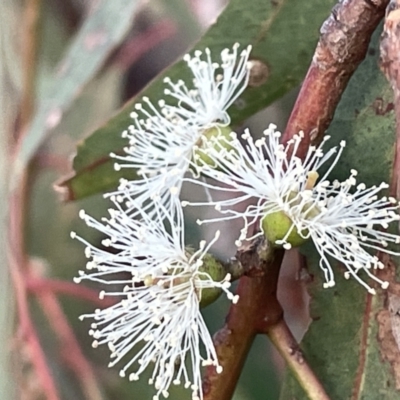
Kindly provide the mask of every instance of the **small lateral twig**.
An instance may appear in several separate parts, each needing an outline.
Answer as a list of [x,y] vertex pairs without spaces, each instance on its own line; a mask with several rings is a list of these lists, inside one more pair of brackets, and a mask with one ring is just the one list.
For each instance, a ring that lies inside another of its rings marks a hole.
[[277,324],[271,325],[266,329],[266,333],[281,355],[285,360],[288,366],[307,395],[310,400],[329,400],[329,398],[320,382],[313,371],[307,363],[300,348],[291,332],[283,319],[281,319]]
[[319,142],[332,120],[335,110],[351,76],[365,57],[372,34],[383,17],[389,0],[341,0],[333,9],[329,17],[321,27],[321,35],[314,54],[313,59],[306,76],[285,130],[282,140],[286,142],[296,134],[303,130],[305,137],[301,143],[298,155],[304,156],[311,142]]
[[86,399],[91,400],[100,400],[103,398],[91,365],[83,354],[73,331],[55,295],[51,292],[42,291],[37,293],[37,297],[41,305],[41,307],[58,339],[62,355],[67,364],[75,375],[80,383]]
[[47,292],[55,294],[62,294],[70,296],[76,299],[84,300],[92,303],[99,307],[104,308],[109,307],[115,304],[117,300],[106,297],[103,299],[99,299],[99,293],[92,289],[78,285],[74,283],[67,281],[55,279],[38,278],[28,277],[26,283],[27,289],[33,294],[39,295],[41,293],[45,293]]
[[42,0],[26,0],[25,4],[23,20],[23,30],[24,28],[22,57],[23,67],[23,89],[20,110],[20,126],[23,130],[29,122],[31,117],[34,105],[35,83],[35,79],[37,71],[37,57],[39,44],[40,14]]
[[[282,310],[276,298],[276,289],[283,252],[277,250],[270,253],[271,259],[263,259],[258,251],[251,249],[242,253],[239,259],[243,264],[247,256],[252,261],[251,270],[257,273],[251,277],[241,277],[238,288],[239,302],[231,307],[225,327],[216,334],[215,342],[218,356],[224,371],[218,375],[212,366],[207,369],[204,384],[204,400],[229,400],[232,395],[247,353],[255,335],[262,332],[267,334],[285,359],[307,394],[313,400],[325,400],[329,399],[320,382],[302,356],[298,346],[283,319]],[[321,35],[311,64],[299,94],[281,141],[286,142],[302,130],[305,135],[297,156],[304,157],[311,142],[319,141],[332,120],[335,110],[351,76],[365,57],[372,34],[382,18],[389,0],[344,0],[339,2],[321,28]],[[257,272],[262,272],[258,277]]]
[[17,306],[19,321],[19,329],[21,334],[29,349],[29,356],[42,387],[46,400],[58,400],[60,399],[50,370],[47,364],[47,361],[39,340],[37,333],[29,312],[27,297],[23,282],[23,278],[20,272],[15,259],[10,254],[9,258],[11,275],[13,281],[14,291]]

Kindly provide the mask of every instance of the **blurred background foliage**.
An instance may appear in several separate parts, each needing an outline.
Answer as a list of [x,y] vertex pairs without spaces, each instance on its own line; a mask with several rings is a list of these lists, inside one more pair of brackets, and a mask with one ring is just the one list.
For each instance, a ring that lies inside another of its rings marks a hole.
[[[78,316],[93,310],[95,304],[72,295],[62,284],[56,296],[61,302],[61,310],[39,282],[69,282],[85,264],[82,246],[69,238],[72,230],[94,243],[100,240],[96,232],[87,229],[77,216],[82,208],[99,217],[105,214],[108,204],[101,198],[101,191],[114,187],[119,177],[113,170],[107,153],[123,147],[120,132],[128,123],[128,116],[138,92],[154,99],[162,97],[162,77],[167,75],[174,79],[187,76],[182,62],[173,63],[189,50],[209,46],[216,52],[237,42],[254,45],[253,56],[268,67],[265,81],[246,91],[240,104],[235,104],[230,111],[235,126],[250,126],[254,132],[261,132],[271,121],[283,129],[295,98],[297,87],[305,75],[318,39],[319,28],[335,2],[331,0],[300,1],[296,0],[230,0],[153,0],[145,2],[137,0],[0,0],[0,105],[0,169],[1,265],[6,266],[7,243],[4,226],[8,212],[6,197],[8,177],[12,175],[11,186],[18,185],[25,167],[29,164],[26,237],[27,252],[32,257],[30,283],[37,295],[29,297],[30,310],[56,384],[62,399],[152,399],[153,390],[144,378],[134,384],[119,378],[117,368],[109,370],[107,349],[92,350],[88,336],[89,322],[78,322]],[[337,176],[346,176],[350,168],[360,169],[364,181],[370,185],[387,179],[392,155],[393,114],[378,113],[376,99],[380,98],[384,107],[390,100],[390,91],[377,69],[377,35],[368,58],[348,88],[331,129],[335,142],[344,137],[350,142]],[[19,334],[10,335],[10,328],[15,325],[10,282],[4,267],[0,279],[0,334],[4,344],[0,351],[0,392],[4,400],[16,398],[30,400],[44,398],[29,352]],[[249,355],[235,394],[234,400],[273,400],[278,398],[283,374],[283,362],[264,337],[256,340]],[[289,325],[300,340],[309,323],[308,306],[309,297],[304,288],[306,279],[301,280],[295,271],[299,256],[296,252],[289,252],[281,275],[280,296]],[[62,332],[63,312],[73,329],[80,347],[94,374],[87,381],[68,357],[69,349]],[[203,311],[210,329],[213,333],[222,325],[229,306],[228,302],[221,299]],[[351,292],[362,303],[362,293],[348,289],[338,299],[339,304],[329,301],[330,291],[316,291],[314,310],[323,305],[325,311],[335,307],[346,307]],[[342,336],[331,342],[325,337],[331,326],[324,325],[320,332],[317,325],[307,334],[305,345],[313,341],[318,349],[327,346],[326,357],[330,356],[329,346],[335,346]],[[26,89],[26,71],[33,70],[32,108],[28,113],[32,122],[28,126],[18,111]],[[14,166],[6,165],[13,139],[9,132],[22,132],[26,135]],[[303,396],[289,375],[285,381],[282,399]],[[232,256],[234,251],[228,239],[215,251],[222,257]],[[186,399],[189,393],[176,387],[171,392],[172,399]],[[37,44],[37,53],[27,66],[27,47]],[[190,237],[195,242],[208,233],[193,227]],[[387,144],[376,149],[375,142],[384,136]],[[358,319],[352,319],[352,329],[357,330]],[[11,354],[12,370],[5,368]],[[194,227],[194,216],[189,216],[188,224]],[[367,161],[371,155],[377,157],[373,164]],[[340,393],[332,398],[343,399],[346,394]],[[325,368],[316,360],[317,368]],[[340,384],[333,379],[332,387]],[[318,275],[317,266],[311,271]],[[359,151],[371,148],[375,151]]]

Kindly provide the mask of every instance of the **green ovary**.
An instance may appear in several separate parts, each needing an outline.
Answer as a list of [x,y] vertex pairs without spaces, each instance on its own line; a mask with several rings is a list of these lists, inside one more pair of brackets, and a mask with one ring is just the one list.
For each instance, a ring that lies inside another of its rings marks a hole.
[[[309,232],[308,229],[304,229],[300,232],[286,213],[282,211],[276,211],[265,215],[260,223],[265,236],[268,241],[274,245],[277,241],[285,239],[285,242],[290,244],[293,247],[297,247],[305,243],[308,239]],[[304,220],[310,220],[320,214],[319,208],[318,208],[311,199],[309,202],[305,203],[302,207],[301,213]],[[298,197],[298,193],[294,192],[288,197],[292,199],[291,207],[297,206],[301,203]],[[286,234],[290,231],[289,235]],[[298,200],[296,202],[296,196]]]
[[[170,268],[175,272],[170,274],[165,274],[165,279],[162,277],[155,278],[150,275],[144,277],[143,284],[147,287],[158,285],[166,289],[172,290],[172,292],[179,290],[186,290],[184,289],[176,289],[183,283],[188,282],[191,278],[190,274],[185,275],[181,268]],[[204,274],[198,274],[197,278],[201,280],[206,280],[211,278],[214,282],[219,282],[223,281],[227,274],[223,265],[210,254],[205,254],[202,259],[203,263],[199,268],[199,272]],[[196,288],[196,294],[200,302],[200,307],[202,308],[214,302],[219,297],[222,292],[221,287],[214,287],[210,288]],[[190,249],[186,249],[189,256],[190,257],[192,250]]]
[[[206,254],[203,258],[203,265],[199,269],[200,271],[208,274],[214,281],[219,282],[223,280],[226,276],[226,272],[222,264],[209,254]],[[202,308],[207,306],[217,300],[221,293],[223,289],[215,287],[216,288],[209,288],[201,290],[200,299],[200,307]],[[204,275],[204,279],[207,279]]]
[[[208,156],[205,151],[211,140],[213,147],[218,146],[216,149],[219,150],[225,149],[226,151],[230,151],[235,148],[231,145],[230,146],[231,139],[230,135],[232,131],[229,126],[217,126],[206,130],[201,137],[197,143],[199,150],[195,151],[196,163],[201,166],[202,165],[207,165],[215,168],[215,163],[212,158]],[[215,142],[213,141],[218,140]]]

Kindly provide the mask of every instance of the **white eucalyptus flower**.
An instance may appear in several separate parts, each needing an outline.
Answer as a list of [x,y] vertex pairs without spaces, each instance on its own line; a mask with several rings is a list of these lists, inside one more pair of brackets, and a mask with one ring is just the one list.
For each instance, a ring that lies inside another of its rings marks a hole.
[[[237,244],[252,237],[248,234],[249,226],[259,221],[261,230],[255,236],[264,234],[270,241],[287,249],[301,244],[306,240],[311,238],[320,255],[320,266],[324,273],[326,282],[323,287],[332,287],[335,283],[334,276],[328,256],[335,258],[344,264],[347,269],[346,278],[353,277],[371,292],[376,292],[359,277],[358,273],[362,270],[385,289],[388,285],[373,274],[371,270],[384,267],[383,263],[375,256],[370,254],[367,249],[380,251],[398,256],[400,251],[392,251],[386,246],[390,243],[400,244],[400,236],[382,231],[392,222],[399,220],[398,203],[394,198],[378,197],[378,193],[389,187],[385,183],[368,188],[363,183],[357,184],[356,179],[357,171],[352,170],[349,178],[343,182],[327,180],[329,174],[337,163],[345,145],[344,141],[340,142],[339,152],[335,147],[324,154],[322,149],[324,142],[330,137],[325,137],[320,147],[311,146],[303,161],[296,155],[303,135],[297,135],[285,145],[279,144],[280,133],[275,130],[276,126],[270,125],[262,138],[255,141],[247,130],[243,136],[245,143],[244,147],[232,132],[231,144],[236,150],[228,152],[211,145],[206,154],[213,163],[204,164],[201,168],[205,175],[218,181],[219,185],[199,181],[195,183],[211,188],[231,193],[230,199],[211,202],[222,215],[211,220],[198,221],[198,223],[227,220],[240,217],[244,218],[245,224]],[[248,206],[244,212],[235,211],[235,205],[253,198],[257,200],[256,204]],[[330,165],[327,171],[320,179],[317,170],[330,159]],[[208,203],[182,202],[182,205],[203,205]]]
[[[231,277],[221,270],[215,270],[206,253],[219,235],[207,246],[203,240],[198,251],[187,251],[184,246],[184,229],[182,212],[177,212],[173,220],[161,207],[152,218],[141,212],[142,220],[131,219],[115,201],[116,208],[109,210],[110,217],[98,221],[81,211],[80,215],[87,225],[108,236],[101,242],[104,248],[97,248],[75,234],[71,234],[86,245],[86,255],[90,260],[87,264],[87,272],[81,271],[76,281],[87,280],[102,283],[108,288],[100,293],[100,297],[109,296],[117,298],[115,305],[80,317],[94,319],[89,334],[94,338],[93,347],[107,344],[111,352],[110,367],[125,359],[125,365],[119,373],[124,377],[129,370],[129,380],[137,380],[145,369],[153,369],[149,383],[154,385],[157,391],[153,399],[158,399],[160,395],[167,397],[170,384],[182,384],[187,388],[191,388],[193,399],[202,399],[201,365],[214,365],[217,371],[221,371],[212,339],[200,312],[200,301],[208,295],[215,299],[223,290],[233,302],[238,298],[228,291]],[[213,280],[218,274],[221,279]]]
[[193,75],[193,85],[191,89],[181,80],[174,84],[168,77],[164,80],[168,87],[164,92],[170,101],[160,100],[157,107],[145,96],[143,102],[135,105],[135,111],[130,114],[134,122],[121,134],[129,140],[129,145],[124,148],[125,155],[110,154],[120,161],[114,165],[116,169],[133,168],[138,171],[139,179],[133,181],[121,180],[118,190],[110,195],[118,194],[118,201],[127,203],[129,213],[137,212],[131,205],[132,199],[146,209],[152,209],[154,199],[158,200],[172,213],[177,205],[174,198],[171,202],[171,197],[179,196],[183,178],[197,150],[209,136],[219,136],[231,131],[227,127],[231,121],[227,110],[246,88],[249,77],[250,63],[248,59],[251,48],[250,46],[238,54],[239,45],[235,44],[231,52],[225,48],[221,53],[221,62],[217,63],[211,59],[210,49],[205,49],[205,59],[202,59],[202,52],[197,50],[192,58],[187,54],[184,58]]

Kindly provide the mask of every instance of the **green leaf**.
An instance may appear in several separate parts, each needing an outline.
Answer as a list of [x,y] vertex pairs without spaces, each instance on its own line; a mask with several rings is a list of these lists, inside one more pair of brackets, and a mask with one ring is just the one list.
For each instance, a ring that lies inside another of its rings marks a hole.
[[393,91],[378,67],[379,46],[376,39],[378,33],[375,33],[375,37],[369,49],[369,53],[350,82],[337,109],[334,121],[328,131],[332,138],[326,146],[330,146],[342,140],[346,140],[346,146],[338,165],[334,170],[337,178],[344,179],[349,176],[350,169],[355,169],[359,172],[358,181],[363,182],[368,186],[377,185],[384,181],[389,182],[394,157],[395,123],[393,96]]
[[[366,290],[353,280],[346,281],[343,277],[344,267],[337,262],[332,264],[336,274],[336,286],[331,289],[322,289],[322,272],[318,267],[319,258],[313,249],[308,254],[308,263],[315,280],[309,289],[312,297],[310,311],[313,321],[301,344],[306,359],[322,382],[331,400],[357,399],[399,399],[399,393],[396,389],[396,375],[388,360],[398,363],[399,350],[392,337],[390,345],[386,343],[392,335],[388,312],[387,292],[380,290],[376,296],[369,295]],[[334,120],[329,130],[333,143],[345,139],[347,144],[339,164],[335,170],[339,179],[346,179],[351,168],[359,171],[358,180],[369,185],[379,184],[383,181],[388,181],[393,160],[393,148],[395,128],[391,88],[378,69],[379,30],[375,34],[365,61],[361,65],[351,80],[338,107]],[[280,399],[307,399],[306,395],[289,372],[285,379]],[[384,332],[385,340],[378,340],[378,332]],[[391,269],[384,269],[383,274],[389,274]],[[368,277],[363,274],[362,279],[368,281]]]
[[[314,280],[310,290],[311,299],[310,314],[313,321],[301,344],[305,357],[324,387],[331,400],[350,399],[359,361],[364,306],[368,293],[355,282],[351,280],[347,282],[343,277],[337,262],[333,264],[337,271],[336,288],[322,290],[322,273],[319,269],[317,256],[308,261],[309,270],[314,274]],[[287,373],[283,385],[280,400],[293,399],[299,400],[308,398],[291,373]]]
[[61,120],[64,113],[69,107],[72,102],[103,65],[109,54],[121,41],[132,24],[133,17],[141,1],[135,0],[98,0],[71,44],[65,55],[59,64],[48,92],[43,94],[43,99],[39,104],[32,122],[19,150],[14,167],[14,172],[18,178],[21,172],[34,154],[46,136]]
[[[396,381],[400,381],[400,374],[392,368],[389,360],[398,366],[400,361],[399,350],[393,338],[386,296],[387,292],[381,291],[375,296],[371,295],[354,280],[345,280],[343,276],[344,269],[337,263],[332,266],[336,268],[336,286],[332,289],[322,289],[322,274],[318,267],[319,258],[313,257],[309,262],[309,267],[315,279],[310,288],[312,299],[310,310],[311,317],[313,321],[301,344],[305,357],[324,387],[331,400],[353,399],[351,400],[399,399],[399,393],[396,389]],[[299,400],[308,398],[291,373],[287,372],[283,385],[280,400],[294,399]],[[378,331],[381,336],[378,340]]]
[[[264,83],[256,87],[249,87],[238,102],[229,111],[233,125],[236,125],[274,101],[300,83],[305,74],[318,38],[319,28],[335,2],[331,0],[323,0],[315,2],[300,2],[296,0],[278,0],[274,1],[254,0],[245,2],[241,0],[232,0],[216,22],[196,46],[195,49],[211,48],[213,54],[217,54],[226,47],[231,48],[236,41],[245,46],[250,44],[254,47],[250,58],[258,60],[268,68],[268,77]],[[163,97],[163,78],[168,75],[173,81],[180,79],[189,81],[189,72],[184,62],[179,61],[149,85],[138,98],[131,101],[114,117],[97,130],[80,145],[73,166],[76,175],[62,184],[67,187],[72,199],[78,199],[87,195],[105,191],[117,186],[118,182],[111,170],[99,179],[93,180],[90,186],[80,192],[78,183],[89,169],[93,174],[102,163],[106,163],[110,152],[121,152],[126,141],[121,138],[120,134],[131,122],[129,115],[135,102],[145,95],[155,102]]]

